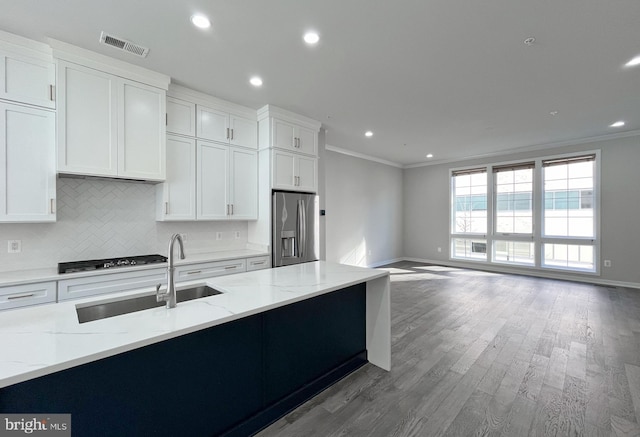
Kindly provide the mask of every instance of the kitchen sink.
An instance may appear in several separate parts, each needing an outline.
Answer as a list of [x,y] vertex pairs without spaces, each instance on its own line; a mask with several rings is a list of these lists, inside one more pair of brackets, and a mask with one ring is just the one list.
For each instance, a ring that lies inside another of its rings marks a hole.
[[[140,296],[125,298],[120,300],[101,303],[80,307],[76,307],[79,323],[83,323],[135,312],[153,308],[165,306],[165,301],[157,302],[155,293]],[[220,294],[221,292],[205,285],[198,286],[181,289],[176,288],[177,303]]]

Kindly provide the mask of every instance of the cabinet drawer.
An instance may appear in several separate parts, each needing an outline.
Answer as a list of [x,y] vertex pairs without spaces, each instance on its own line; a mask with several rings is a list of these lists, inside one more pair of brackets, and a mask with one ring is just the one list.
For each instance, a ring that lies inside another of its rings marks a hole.
[[14,286],[0,287],[0,310],[15,308],[39,304],[56,302],[56,282],[44,282],[42,283],[29,284]]
[[188,265],[176,267],[175,272],[175,278],[176,282],[181,282],[200,279],[217,276],[232,274],[246,271],[246,263],[245,259],[238,259],[236,260],[222,261]]
[[152,287],[160,283],[166,284],[166,268],[159,268],[157,269],[145,270],[133,272],[119,273],[63,280],[58,281],[58,300],[61,301],[86,297],[96,295],[133,290],[148,287]]
[[270,257],[268,256],[264,256],[249,258],[247,260],[247,271],[251,271],[269,268],[271,267],[270,261]]

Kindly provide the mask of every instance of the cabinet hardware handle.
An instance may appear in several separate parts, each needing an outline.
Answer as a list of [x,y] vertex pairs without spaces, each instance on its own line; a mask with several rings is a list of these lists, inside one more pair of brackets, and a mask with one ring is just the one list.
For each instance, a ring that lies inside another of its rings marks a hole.
[[7,299],[8,300],[20,299],[25,298],[33,297],[34,295],[34,293],[30,293],[30,294],[21,295],[17,296],[8,296]]
[[226,128],[226,139],[229,139],[230,137],[230,129],[228,128]]
[[235,269],[238,267],[234,265],[235,266],[227,266],[226,265],[225,270]]
[[50,200],[50,214],[55,214],[55,200],[56,199],[52,198]]
[[53,85],[49,85],[49,97],[51,101],[55,101],[55,86]]
[[263,261],[252,261],[251,264],[254,265],[260,265],[265,263],[264,259]]
[[233,141],[234,137],[234,130],[232,127],[231,132],[231,138]]
[[169,213],[169,202],[164,202],[164,213],[167,214]]
[[165,125],[168,126],[168,113],[166,113],[165,116]]
[[196,271],[191,271],[187,272],[187,275],[198,274],[202,273],[202,271],[200,270]]
[[234,206],[232,203],[230,206],[230,215],[233,215],[234,213]]

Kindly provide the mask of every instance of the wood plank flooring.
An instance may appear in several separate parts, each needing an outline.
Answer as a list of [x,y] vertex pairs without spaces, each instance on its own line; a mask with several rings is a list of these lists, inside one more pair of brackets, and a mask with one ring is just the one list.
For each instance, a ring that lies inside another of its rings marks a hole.
[[392,308],[392,372],[387,372],[368,364],[312,399],[258,434],[262,437],[317,436],[640,436],[640,290],[618,288],[402,262],[385,267],[391,272]]

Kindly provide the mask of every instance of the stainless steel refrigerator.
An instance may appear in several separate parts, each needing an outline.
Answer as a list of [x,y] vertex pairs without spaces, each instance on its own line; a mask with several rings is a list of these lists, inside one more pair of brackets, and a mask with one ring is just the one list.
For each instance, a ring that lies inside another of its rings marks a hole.
[[272,203],[273,218],[272,225],[272,259],[273,267],[283,266],[319,260],[319,213],[318,196],[313,194],[279,191],[273,191]]

